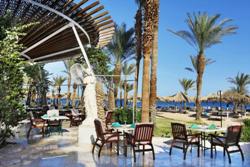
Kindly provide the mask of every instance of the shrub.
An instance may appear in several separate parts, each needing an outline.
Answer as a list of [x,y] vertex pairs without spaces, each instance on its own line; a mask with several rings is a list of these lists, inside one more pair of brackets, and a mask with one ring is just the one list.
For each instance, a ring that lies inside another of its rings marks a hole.
[[244,123],[243,131],[242,135],[241,140],[245,142],[250,142],[250,119],[246,119],[242,122]]
[[[120,123],[123,124],[126,122],[128,124],[132,124],[133,122],[133,110],[130,108],[119,108],[115,110],[114,113],[114,117],[115,121]],[[136,122],[141,122],[141,111],[139,110],[137,110],[136,115]]]

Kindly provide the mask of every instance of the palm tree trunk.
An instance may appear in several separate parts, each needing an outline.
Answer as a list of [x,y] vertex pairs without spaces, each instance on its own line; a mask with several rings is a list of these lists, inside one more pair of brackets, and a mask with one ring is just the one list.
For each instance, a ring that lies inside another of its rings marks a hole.
[[72,75],[68,74],[68,86],[67,95],[67,99],[66,106],[70,107],[69,106],[71,93],[70,91],[71,85],[71,76]]
[[153,14],[152,10],[153,0],[146,0],[145,5],[144,29],[143,42],[144,50],[143,48],[144,58],[143,68],[142,95],[142,122],[148,122],[149,120],[149,91],[150,79],[149,81],[150,75],[150,69],[149,71],[150,65],[150,59],[152,46],[153,34],[153,19],[152,14]]
[[115,92],[114,90],[115,99],[117,99],[118,95],[118,89],[120,82],[121,67],[121,63],[116,63],[114,71],[114,76],[115,74],[114,78]]
[[98,118],[99,118],[104,121],[105,119],[105,113],[103,104],[104,100],[104,97],[103,86],[101,82],[97,82],[96,85],[96,100],[98,112],[97,115],[98,113]]
[[203,52],[200,52],[198,56],[197,69],[197,87],[196,104],[196,120],[200,120],[201,119],[202,109],[201,102],[200,102],[202,87],[202,81],[203,75],[205,68],[205,55],[204,57]]
[[120,107],[122,107],[122,89],[120,87],[120,98],[119,99]]
[[137,102],[138,88],[138,84],[140,68],[140,63],[142,55],[142,22],[142,11],[140,8],[137,12],[136,17],[135,31],[136,41],[136,64],[135,79],[133,87],[134,87],[133,102],[133,109],[135,116],[134,114],[134,118],[136,118]]
[[115,103],[114,90],[110,88],[109,87],[108,96],[108,102],[109,110],[114,111],[115,107]]
[[125,78],[124,85],[124,108],[127,108],[127,85],[126,80]]
[[154,0],[153,8],[154,10],[153,19],[154,23],[153,36],[153,46],[151,68],[151,72],[150,89],[150,99],[151,121],[155,122],[156,110],[156,105],[157,89],[157,73],[158,55],[158,33],[159,15],[159,2],[158,0]]

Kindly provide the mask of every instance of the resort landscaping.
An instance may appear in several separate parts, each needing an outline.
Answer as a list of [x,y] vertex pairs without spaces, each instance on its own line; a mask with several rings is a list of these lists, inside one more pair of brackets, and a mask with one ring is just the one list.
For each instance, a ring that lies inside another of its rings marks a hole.
[[[250,78],[249,72],[244,69],[244,63],[233,62],[230,66],[223,64],[216,54],[231,54],[230,51],[223,50],[223,46],[230,42],[230,38],[237,39],[237,32],[249,33],[240,29],[242,25],[248,26],[223,15],[212,12],[188,11],[186,15],[182,15],[185,24],[180,26],[181,20],[175,19],[176,28],[187,26],[185,30],[176,31],[168,24],[164,31],[166,36],[173,41],[173,45],[163,51],[171,48],[180,54],[179,50],[187,55],[191,53],[190,59],[184,55],[181,59],[177,56],[169,57],[171,72],[164,64],[162,54],[162,21],[166,14],[165,3],[158,0],[136,0],[133,4],[133,9],[126,11],[133,14],[133,18],[127,16],[121,21],[116,15],[112,16],[112,12],[117,11],[120,2],[115,2],[111,5],[103,0],[55,0],[51,1],[43,0],[1,0],[0,5],[0,167],[55,167],[64,166],[68,167],[111,166],[190,166],[213,167],[221,166],[240,167],[250,166],[250,96],[249,92]],[[215,69],[213,76],[208,79],[207,75],[216,63],[225,68]],[[185,43],[179,44],[175,36],[181,37],[195,50],[189,50]],[[222,51],[212,50],[217,44],[221,44]],[[204,2],[194,2],[199,6],[210,11],[208,7],[201,6]],[[233,50],[246,48],[242,46],[231,46]],[[133,19],[133,24],[125,22],[126,18]],[[123,3],[131,7],[132,2],[123,1]],[[105,10],[106,6],[111,7],[110,13]],[[173,88],[168,88],[170,83],[174,83]],[[189,4],[191,10],[197,9]],[[184,72],[180,72],[178,68],[182,68]],[[162,73],[168,77],[160,77]],[[183,62],[189,62],[190,66]],[[222,78],[217,76],[227,76]],[[225,35],[228,39],[224,40]]]

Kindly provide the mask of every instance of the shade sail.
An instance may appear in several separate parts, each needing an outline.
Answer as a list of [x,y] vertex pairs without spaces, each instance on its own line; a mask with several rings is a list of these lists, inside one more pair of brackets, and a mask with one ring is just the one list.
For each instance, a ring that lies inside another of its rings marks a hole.
[[102,47],[106,45],[112,38],[114,31],[114,24],[107,11],[104,11],[104,6],[100,4],[99,0],[0,0],[0,15],[4,16],[9,10],[13,23],[18,23],[25,24],[33,22],[39,23],[27,30],[26,35],[19,41],[24,44],[25,49],[22,56],[35,61],[44,61],[60,59],[77,55],[81,53],[81,48],[77,39],[76,35],[76,31],[82,44],[85,45],[89,44],[93,46]]

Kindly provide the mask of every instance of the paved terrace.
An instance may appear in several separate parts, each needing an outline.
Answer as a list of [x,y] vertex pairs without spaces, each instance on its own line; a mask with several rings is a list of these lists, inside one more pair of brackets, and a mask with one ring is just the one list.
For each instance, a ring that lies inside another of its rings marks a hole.
[[109,148],[104,147],[100,158],[97,157],[97,151],[93,156],[90,150],[91,146],[89,145],[79,147],[77,143],[77,135],[78,131],[76,127],[70,129],[68,124],[64,124],[64,131],[63,136],[55,134],[48,137],[43,138],[35,132],[32,133],[32,139],[28,144],[25,138],[25,128],[22,127],[18,130],[16,144],[10,144],[0,149],[0,166],[3,167],[86,167],[94,167],[99,166],[103,167],[122,166],[157,166],[162,167],[166,166],[173,167],[189,167],[193,166],[195,167],[199,166],[206,167],[224,167],[228,166],[233,167],[250,167],[250,144],[242,144],[245,157],[245,162],[241,161],[240,153],[232,154],[232,164],[230,165],[227,158],[223,156],[222,150],[218,150],[216,158],[211,159],[209,149],[204,156],[201,152],[201,157],[197,159],[197,153],[195,147],[192,152],[188,152],[186,160],[183,160],[183,155],[181,150],[173,149],[172,156],[169,156],[169,144],[170,139],[154,137],[154,144],[156,155],[156,160],[153,162],[151,153],[145,153],[144,157],[141,152],[137,154],[137,162],[133,163],[133,159],[130,150],[127,158],[123,156],[122,148],[119,156],[116,155],[115,148],[111,153]]

